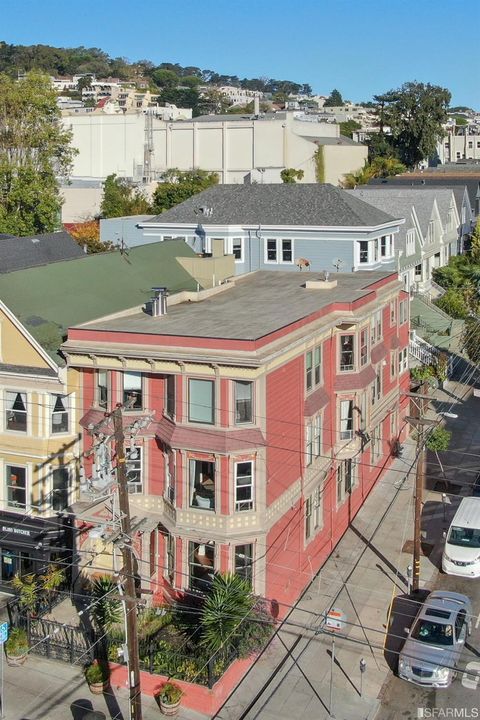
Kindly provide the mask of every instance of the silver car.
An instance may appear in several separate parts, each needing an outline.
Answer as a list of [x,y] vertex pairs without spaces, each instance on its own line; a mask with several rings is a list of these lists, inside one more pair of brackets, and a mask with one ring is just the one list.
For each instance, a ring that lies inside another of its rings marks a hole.
[[459,593],[437,590],[430,594],[420,609],[410,629],[406,630],[408,637],[399,656],[398,671],[399,677],[415,684],[427,687],[449,687],[456,674],[456,667],[467,637],[471,631],[472,606],[468,597]]

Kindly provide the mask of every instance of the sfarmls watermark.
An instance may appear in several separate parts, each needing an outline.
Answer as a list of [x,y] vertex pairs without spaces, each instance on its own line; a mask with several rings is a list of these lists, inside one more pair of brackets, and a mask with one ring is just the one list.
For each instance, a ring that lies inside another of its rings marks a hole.
[[480,708],[439,708],[417,707],[417,718],[447,718],[470,719],[480,718]]

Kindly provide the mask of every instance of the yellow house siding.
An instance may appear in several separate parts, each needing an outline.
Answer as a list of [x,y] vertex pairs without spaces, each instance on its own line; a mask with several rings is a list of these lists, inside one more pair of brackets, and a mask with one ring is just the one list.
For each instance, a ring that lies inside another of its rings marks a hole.
[[14,324],[4,311],[0,309],[0,322],[1,362],[12,365],[23,365],[33,367],[46,368],[50,368],[48,362],[43,358],[39,352],[20,331]]

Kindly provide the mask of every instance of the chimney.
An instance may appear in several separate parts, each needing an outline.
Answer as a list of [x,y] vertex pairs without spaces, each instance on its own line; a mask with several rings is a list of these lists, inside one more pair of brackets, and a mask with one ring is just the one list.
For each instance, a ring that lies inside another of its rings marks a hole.
[[157,317],[162,316],[167,314],[167,298],[168,292],[166,287],[155,287],[151,289],[154,295],[151,300],[151,313],[153,317]]

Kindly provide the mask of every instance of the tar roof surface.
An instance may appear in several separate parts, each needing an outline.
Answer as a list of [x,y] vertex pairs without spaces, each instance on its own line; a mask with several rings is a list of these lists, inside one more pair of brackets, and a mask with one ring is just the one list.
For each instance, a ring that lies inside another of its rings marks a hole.
[[217,295],[198,302],[187,302],[169,307],[166,316],[154,317],[140,310],[137,314],[97,321],[86,325],[85,329],[193,337],[255,340],[300,320],[334,302],[349,303],[368,294],[373,283],[392,274],[372,271],[346,274],[336,273],[330,277],[338,281],[337,287],[329,289],[308,289],[304,287],[306,280],[323,279],[323,273],[304,273],[256,271]]
[[[150,221],[157,224],[170,223],[216,225],[249,225],[317,227],[374,227],[394,222],[394,218],[368,204],[329,184],[298,184],[287,184],[215,185],[156,217]],[[202,207],[213,208],[212,216],[202,216],[198,209]]]

